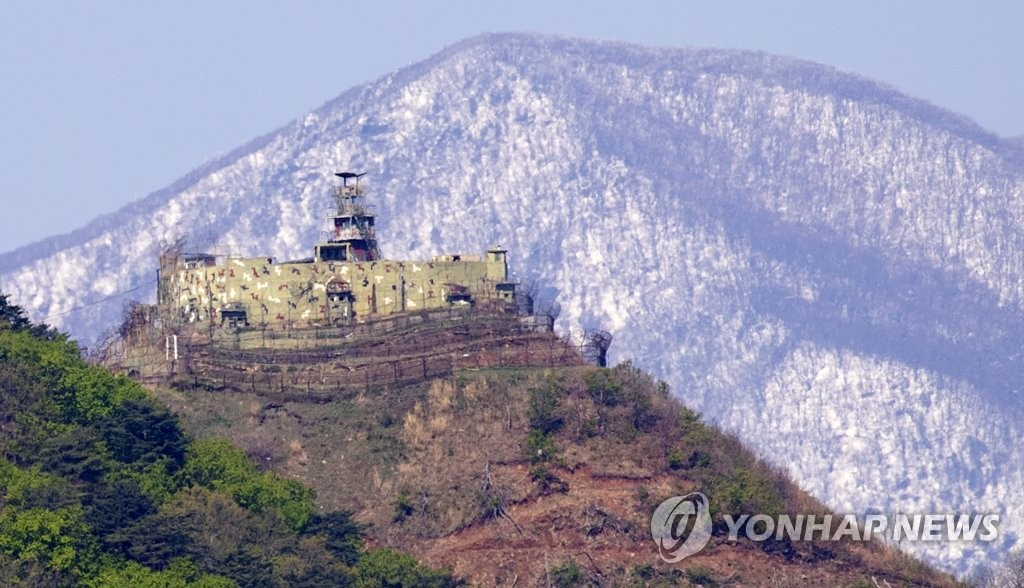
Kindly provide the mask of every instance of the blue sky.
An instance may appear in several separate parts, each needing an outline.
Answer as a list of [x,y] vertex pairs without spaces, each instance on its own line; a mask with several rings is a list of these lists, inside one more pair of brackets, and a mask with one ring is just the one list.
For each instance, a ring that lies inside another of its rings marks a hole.
[[627,2],[540,1],[484,2],[463,0],[439,2],[215,1],[136,2],[99,0],[75,2],[5,0],[0,7],[0,181],[3,224],[0,253],[72,229],[165,186],[207,160],[289,122],[348,89],[425,58],[462,39],[484,32],[531,31],[670,47],[698,46],[754,49],[816,61],[892,84],[901,90],[967,116],[1000,135],[1024,135],[1024,4],[1012,1],[671,1],[635,0]]

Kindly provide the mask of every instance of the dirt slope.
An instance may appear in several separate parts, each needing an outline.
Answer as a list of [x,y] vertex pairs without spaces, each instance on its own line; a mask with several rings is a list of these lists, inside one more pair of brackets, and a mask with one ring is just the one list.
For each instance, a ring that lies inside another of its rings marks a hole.
[[[409,551],[430,565],[449,567],[475,585],[526,586],[543,585],[918,586],[951,586],[952,579],[879,544],[727,541],[721,522],[721,513],[824,513],[824,508],[742,447],[736,440],[702,424],[697,416],[673,399],[668,388],[627,364],[611,369],[590,367],[457,369],[447,378],[339,389],[336,394],[276,396],[271,391],[158,386],[157,391],[196,435],[221,435],[231,438],[269,468],[296,477],[316,489],[323,509],[347,508],[368,526],[371,542]],[[663,562],[650,535],[650,516],[663,499],[699,490],[709,495],[717,530],[703,551],[672,566]]]

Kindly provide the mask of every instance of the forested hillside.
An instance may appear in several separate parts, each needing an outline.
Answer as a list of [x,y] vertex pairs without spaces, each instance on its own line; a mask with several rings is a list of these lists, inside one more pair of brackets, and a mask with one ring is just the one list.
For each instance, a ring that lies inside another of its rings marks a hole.
[[28,321],[22,310],[0,293],[0,499],[0,586],[348,586],[454,586],[462,583],[446,573],[421,566],[410,556],[386,549],[373,551],[364,550],[362,530],[345,511],[323,512],[314,506],[314,492],[300,483],[257,468],[241,450],[220,439],[191,440],[174,417],[135,382],[83,362],[76,344],[54,329]]

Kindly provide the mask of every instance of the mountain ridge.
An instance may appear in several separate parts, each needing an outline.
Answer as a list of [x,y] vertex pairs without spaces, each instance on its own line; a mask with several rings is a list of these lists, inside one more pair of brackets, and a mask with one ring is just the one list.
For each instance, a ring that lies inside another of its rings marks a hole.
[[[781,64],[785,70],[807,70],[838,79],[851,80],[848,95],[852,97],[860,94],[859,90],[883,91],[886,98],[893,99],[909,111],[926,110],[937,126],[952,125],[960,129],[963,134],[977,139],[996,150],[1017,151],[1024,137],[1000,137],[982,127],[967,117],[935,105],[927,100],[909,97],[894,86],[814,62],[752,50],[685,48],[651,48],[624,42],[600,41],[600,45],[653,52],[666,51],[696,55],[707,54],[726,59],[737,56]],[[0,271],[35,259],[45,254],[34,252],[45,244],[56,242],[49,250],[71,242],[79,238],[91,236],[116,224],[114,220],[124,214],[134,212],[190,187],[202,176],[264,146],[274,137],[303,120],[301,116],[243,144],[224,155],[211,158],[166,187],[152,192],[113,211],[99,216],[77,229],[61,234],[42,238],[0,254]],[[353,87],[309,112],[313,113],[338,106],[358,95],[362,88],[394,79],[400,81],[417,77],[419,69],[441,62],[463,51],[498,41],[542,41],[572,43],[573,38],[555,35],[512,33],[484,33],[453,44],[421,62],[405,67],[360,86]],[[754,63],[748,63],[744,73],[750,74],[765,73],[752,67]],[[894,103],[878,100],[890,108]],[[726,61],[725,66],[733,65]]]
[[[1024,490],[1022,413],[1016,386],[1024,361],[1015,351],[1024,322],[1024,175],[1012,145],[965,119],[880,84],[820,66],[751,52],[659,49],[531,35],[492,35],[473,38],[398,72],[352,90],[181,180],[181,191],[150,195],[119,223],[69,250],[14,267],[0,255],[3,283],[34,315],[70,312],[78,303],[148,284],[159,248],[184,236],[215,252],[302,258],[317,239],[331,170],[367,170],[371,196],[379,206],[385,255],[421,258],[452,250],[474,251],[499,241],[510,248],[511,266],[545,281],[563,306],[562,329],[602,326],[615,334],[614,356],[630,357],[665,380],[691,405],[759,446],[832,505],[902,507],[915,509],[1000,508],[1015,522],[1023,515],[1011,499]],[[114,322],[117,308],[90,306],[59,322],[79,332],[95,333]],[[975,546],[943,546],[928,553],[951,566],[983,562],[990,550]],[[890,404],[908,422],[905,431],[888,422]],[[1014,522],[999,549],[1012,547],[1019,525]],[[839,404],[860,429],[832,415]],[[959,427],[947,444],[943,418]]]

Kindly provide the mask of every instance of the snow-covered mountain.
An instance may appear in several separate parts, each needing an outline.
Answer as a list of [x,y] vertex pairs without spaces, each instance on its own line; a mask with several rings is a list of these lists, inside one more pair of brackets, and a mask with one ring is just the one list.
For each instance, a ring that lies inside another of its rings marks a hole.
[[600,326],[614,333],[613,357],[628,359],[666,379],[683,399],[744,438],[767,458],[786,467],[809,490],[843,512],[1001,512],[1001,542],[917,544],[926,556],[961,571],[1011,546],[1024,526],[1024,407],[1024,355],[1024,168],[1021,144],[991,135],[967,120],[874,82],[814,64],[754,52],[662,49],[527,35],[488,35],[463,42],[421,63],[347,92],[299,120],[193,172],[172,186],[75,232],[0,256],[0,285],[33,314],[87,339],[118,321],[121,298],[153,299],[157,251],[184,235],[200,250],[292,258],[307,257],[322,228],[334,170],[368,171],[367,189],[380,208],[383,254],[416,259],[446,251],[478,251],[498,242],[510,249],[511,265],[520,275],[538,275],[559,293],[562,329]]

